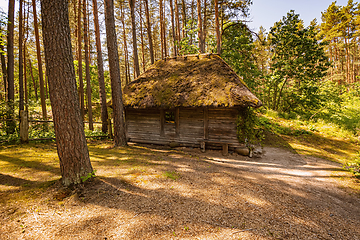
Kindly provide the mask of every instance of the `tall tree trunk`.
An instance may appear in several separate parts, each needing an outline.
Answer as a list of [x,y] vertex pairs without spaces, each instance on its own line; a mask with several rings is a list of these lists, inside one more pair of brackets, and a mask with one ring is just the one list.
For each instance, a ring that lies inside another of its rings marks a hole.
[[123,8],[123,3],[120,3],[121,19],[123,27],[123,36],[124,44],[125,62],[125,83],[127,86],[130,81],[130,70],[128,57],[128,53],[127,42],[126,33],[125,18]]
[[164,49],[164,44],[165,42],[164,37],[163,20],[163,10],[162,12],[163,6],[163,1],[161,0],[159,0],[159,6],[160,22],[160,29],[161,45],[161,57],[163,60],[165,56]]
[[[4,51],[4,47],[1,43],[0,45],[0,49],[1,61],[2,72],[4,84],[4,92],[5,94],[4,99],[8,99],[6,94],[8,90],[7,87],[7,82],[8,84],[7,77],[7,71],[5,55]],[[0,31],[2,31],[1,26],[0,27]]]
[[135,14],[135,9],[134,11],[135,5],[135,0],[129,0],[129,4],[131,13],[132,34],[133,42],[133,57],[134,65],[135,77],[138,77],[140,74],[139,62],[138,58],[138,54],[136,37],[136,33]]
[[175,27],[174,15],[173,2],[174,1],[170,0],[171,17],[172,29],[173,45],[173,55],[176,56],[177,56],[176,40]]
[[144,0],[145,2],[145,10],[147,25],[147,29],[149,44],[149,48],[150,54],[151,64],[154,64],[155,59],[154,57],[154,53],[152,37],[151,28],[151,24],[149,14],[148,0]]
[[84,32],[84,44],[85,56],[86,76],[86,81],[87,87],[86,85],[87,95],[88,115],[89,124],[89,128],[92,132],[94,129],[93,124],[92,107],[92,103],[91,94],[92,90],[91,87],[90,66],[90,58],[88,40],[88,32],[87,11],[87,0],[83,0],[83,12]]
[[102,133],[107,133],[108,129],[108,114],[107,107],[105,86],[104,75],[103,62],[101,44],[100,33],[98,16],[97,1],[98,0],[92,0],[93,2],[93,13],[94,17],[95,33],[96,41],[97,57],[98,73],[99,89],[99,93],[101,109]]
[[186,5],[185,0],[182,0],[182,22],[183,34],[182,36],[183,38],[187,36],[186,27],[187,22],[186,15]]
[[79,85],[78,94],[80,101],[80,111],[83,122],[84,120],[84,114],[85,116],[84,110],[85,106],[84,99],[84,93],[82,65],[82,33],[81,29],[82,29],[81,17],[82,1],[86,1],[84,0],[79,0],[78,5],[77,27],[78,31],[77,33],[78,47],[77,46],[78,51],[78,57],[77,55],[78,61],[78,77]]
[[145,55],[144,40],[142,22],[143,24],[142,11],[142,3],[140,0],[139,4],[139,8],[140,24],[141,43],[142,59],[142,64],[143,72],[145,72]]
[[165,0],[164,0],[163,9],[162,8],[163,14],[163,20],[162,18],[163,25],[162,23],[163,31],[164,47],[164,56],[167,57],[168,55],[167,47],[166,30],[165,19],[166,19],[165,15],[166,17],[165,10]]
[[105,6],[105,15],[106,35],[108,51],[110,73],[112,93],[113,114],[114,122],[114,138],[115,146],[123,146],[127,144],[126,139],[125,127],[124,114],[124,109],[122,99],[122,91],[121,86],[120,71],[117,42],[115,27],[114,12],[113,0],[104,0]]
[[202,35],[202,43],[204,52],[206,52],[206,39],[207,23],[207,0],[204,0],[204,16],[203,20]]
[[34,92],[36,100],[37,102],[38,100],[37,87],[33,73],[33,69],[32,64],[30,58],[28,59],[29,63],[31,76],[34,88]]
[[6,122],[7,126],[6,130],[7,134],[11,134],[15,132],[16,122],[15,124],[14,117],[14,63],[14,15],[15,1],[13,0],[9,0],[8,17],[8,21],[9,21],[8,25],[7,46],[7,58],[8,62],[7,71],[7,79],[8,83],[7,85],[8,89],[7,93],[9,106],[9,111],[7,117],[7,118],[12,120]]
[[215,25],[216,31],[217,47],[217,54],[221,55],[221,39],[219,27],[219,13],[218,4],[218,0],[215,0],[215,4],[214,2],[215,8]]
[[175,0],[175,14],[176,30],[176,41],[179,43],[181,39],[180,25],[179,16],[178,2],[179,1]]
[[198,22],[198,35],[199,45],[200,53],[204,53],[205,51],[204,52],[203,41],[203,35],[202,24],[201,7],[201,0],[197,0],[197,6]]
[[36,42],[37,55],[39,76],[39,83],[41,103],[42,109],[42,113],[43,117],[46,121],[47,118],[47,115],[45,98],[44,83],[42,65],[41,53],[40,44],[39,33],[38,29],[38,25],[36,9],[36,4],[35,0],[32,0],[33,8],[34,26]]
[[27,110],[30,88],[29,90],[28,84],[27,77],[27,73],[26,54],[26,47],[27,41],[29,34],[28,19],[29,21],[29,9],[30,5],[28,5],[27,15],[26,13],[25,6],[24,7],[24,17],[26,17],[25,23],[24,26],[24,33],[26,29],[26,36],[24,40],[23,47],[23,57],[24,75],[24,82],[25,90],[24,88],[25,94],[25,98],[26,108]]
[[68,0],[41,0],[42,22],[44,37],[45,58],[47,63],[49,79],[50,97],[52,108],[57,147],[60,163],[62,178],[62,183],[66,186],[73,184],[78,184],[82,182],[81,177],[91,176],[93,172],[86,143],[83,125],[79,109],[80,108],[76,88],[76,84],[75,71],[73,63],[68,11]]
[[19,46],[19,92],[19,120],[20,118],[20,113],[23,109],[24,111],[24,91],[23,72],[23,42],[22,42],[24,37],[23,34],[23,0],[19,0]]

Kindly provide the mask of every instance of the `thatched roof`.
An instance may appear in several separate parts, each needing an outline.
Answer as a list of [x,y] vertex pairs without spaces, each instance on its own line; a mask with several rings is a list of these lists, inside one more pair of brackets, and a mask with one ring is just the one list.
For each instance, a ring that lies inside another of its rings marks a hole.
[[200,55],[191,55],[174,58],[169,58],[158,61],[136,79],[124,88],[124,103],[125,107],[140,108],[163,107],[161,108],[186,107],[234,107],[238,106],[242,107],[249,106],[257,108],[262,105],[261,101],[251,92],[242,80],[218,55],[210,54],[204,54]]

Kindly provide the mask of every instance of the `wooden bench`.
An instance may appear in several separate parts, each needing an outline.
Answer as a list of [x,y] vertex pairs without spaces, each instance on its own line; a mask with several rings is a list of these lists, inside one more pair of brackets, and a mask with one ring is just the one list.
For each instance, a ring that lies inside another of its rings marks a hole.
[[202,152],[205,152],[205,149],[206,143],[217,144],[222,146],[222,153],[224,156],[228,155],[228,147],[230,143],[223,142],[219,141],[205,140],[201,140],[199,141],[200,145],[200,148]]

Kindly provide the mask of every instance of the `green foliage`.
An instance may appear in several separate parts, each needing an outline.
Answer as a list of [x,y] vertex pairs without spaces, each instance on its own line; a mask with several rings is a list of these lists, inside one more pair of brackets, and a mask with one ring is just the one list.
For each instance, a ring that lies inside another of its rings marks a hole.
[[173,180],[177,180],[180,176],[180,174],[174,171],[165,171],[167,172],[163,173],[163,177],[164,176],[167,178],[169,178]]
[[187,36],[181,39],[181,40],[178,44],[179,50],[179,55],[181,55],[194,54],[199,53],[198,40],[196,36],[197,36],[198,30],[196,27],[196,23],[194,20],[190,19],[186,24],[185,29],[187,33]]
[[263,128],[263,123],[264,125],[263,119],[259,119],[255,112],[256,111],[249,107],[245,108],[244,108],[238,116],[237,125],[237,135],[240,142],[245,143],[253,144],[262,143],[260,142],[264,139]]
[[275,110],[286,111],[288,112],[293,111],[301,113],[320,108],[323,100],[319,89],[319,82],[326,76],[326,71],[330,65],[324,51],[325,42],[319,43],[316,39],[317,30],[313,24],[304,29],[302,20],[299,19],[299,15],[294,13],[294,11],[290,11],[282,20],[276,23],[271,29],[269,37],[272,48],[271,69],[271,76],[268,80],[269,96],[267,106]]
[[360,178],[360,152],[358,152],[356,157],[351,161],[344,166],[347,169],[355,175],[355,177]]
[[235,22],[230,22],[225,25],[222,37],[222,52],[221,56],[234,70],[239,76],[241,76],[247,85],[251,90],[256,90],[259,86],[259,77],[261,73],[255,64],[256,60],[253,55],[254,46],[252,36],[246,25],[240,22],[234,23]]
[[96,175],[95,176],[96,170],[93,170],[93,171],[89,173],[85,176],[81,176],[82,182],[85,182],[90,179],[95,177]]

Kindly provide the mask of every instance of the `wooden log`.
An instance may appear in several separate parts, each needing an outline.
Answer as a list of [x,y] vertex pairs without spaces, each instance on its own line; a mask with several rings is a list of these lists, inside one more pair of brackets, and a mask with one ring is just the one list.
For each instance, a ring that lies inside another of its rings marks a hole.
[[204,121],[203,119],[204,123],[204,139],[209,139],[209,119],[208,108],[205,108],[204,111]]
[[161,109],[160,112],[160,136],[163,136],[161,137],[165,136],[164,125],[165,127],[165,113],[164,109]]
[[179,138],[180,134],[180,109],[178,108],[176,108],[175,113],[175,132],[176,138]]

